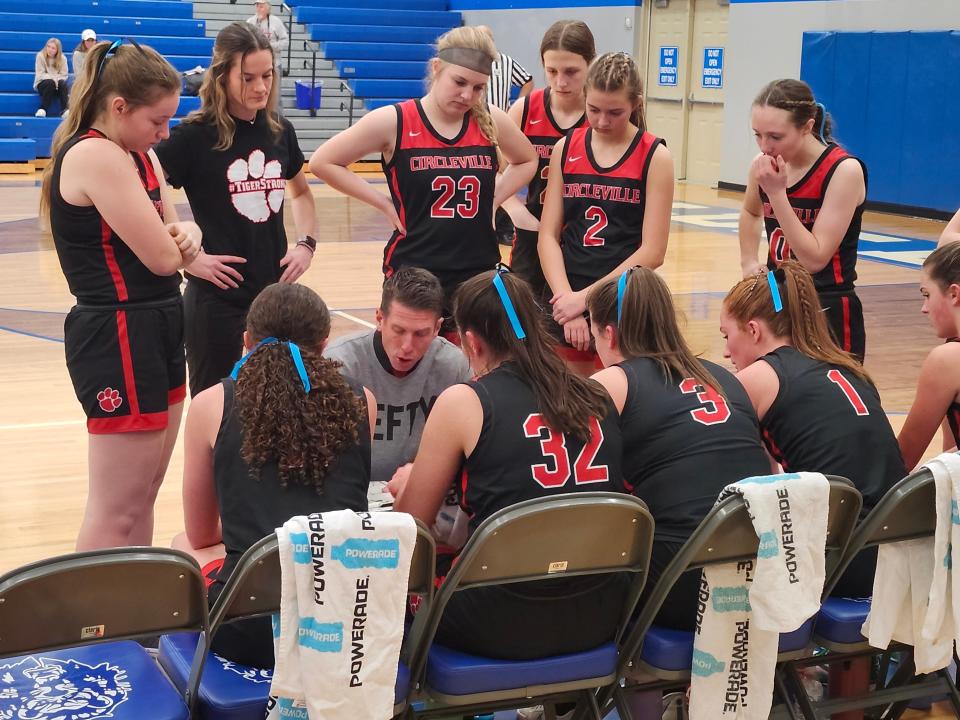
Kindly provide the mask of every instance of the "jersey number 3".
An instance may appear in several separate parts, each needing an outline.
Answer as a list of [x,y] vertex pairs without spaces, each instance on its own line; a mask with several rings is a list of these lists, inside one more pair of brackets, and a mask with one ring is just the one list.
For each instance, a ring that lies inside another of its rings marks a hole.
[[690,411],[691,417],[697,422],[704,425],[712,425],[725,423],[731,417],[731,412],[724,398],[714,388],[704,385],[695,378],[686,378],[679,385],[680,391],[684,394],[696,394],[697,398],[704,406]]
[[[523,425],[525,437],[539,439],[542,454],[548,462],[531,466],[532,477],[541,486],[548,489],[563,487],[571,476],[571,465],[566,446],[566,437],[561,433],[556,433],[547,423],[542,414],[534,413],[528,416]],[[573,465],[574,482],[578,485],[609,482],[608,465],[593,465],[604,435],[596,417],[590,419],[591,438],[584,446]]]
[[[471,219],[477,215],[479,204],[480,182],[476,176],[463,176],[456,183],[451,176],[438,176],[433,179],[431,189],[440,194],[431,207],[431,218],[450,219],[458,215],[462,218]],[[464,192],[464,202],[452,206],[448,204],[457,190]]]

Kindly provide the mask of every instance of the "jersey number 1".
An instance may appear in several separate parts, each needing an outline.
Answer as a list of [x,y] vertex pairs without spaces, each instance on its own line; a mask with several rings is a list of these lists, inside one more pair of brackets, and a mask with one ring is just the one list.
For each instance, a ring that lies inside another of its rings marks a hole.
[[858,416],[865,416],[869,415],[869,411],[859,394],[850,382],[836,369],[832,369],[827,372],[827,378],[838,386],[845,395]]
[[696,394],[697,399],[705,406],[690,411],[691,417],[697,422],[704,425],[712,425],[725,423],[731,417],[731,412],[724,398],[714,388],[702,384],[698,379],[690,377],[683,380],[679,385],[680,391],[684,394]]
[[[542,487],[552,489],[564,486],[570,478],[571,467],[564,434],[555,432],[547,423],[542,414],[534,413],[528,416],[523,425],[525,437],[539,439],[542,454],[548,462],[531,466],[532,477]],[[610,479],[607,465],[592,465],[604,438],[598,419],[594,417],[590,419],[591,436],[589,441],[584,445],[573,466],[575,484],[579,485],[606,482]]]
[[[458,215],[462,218],[471,219],[477,215],[479,204],[480,183],[476,176],[463,176],[456,183],[451,176],[438,176],[433,179],[431,189],[440,194],[431,207],[431,218],[450,219]],[[453,207],[447,205],[458,189],[464,193],[464,203],[458,203]]]

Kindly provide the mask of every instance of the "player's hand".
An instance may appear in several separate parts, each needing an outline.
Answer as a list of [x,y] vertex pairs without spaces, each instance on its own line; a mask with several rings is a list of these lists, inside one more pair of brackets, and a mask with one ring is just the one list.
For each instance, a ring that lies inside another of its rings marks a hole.
[[391,479],[386,486],[387,491],[395,498],[399,497],[409,479],[413,467],[413,463],[408,463],[399,467],[395,472]]
[[767,269],[765,265],[755,260],[748,260],[741,263],[743,278],[748,278],[764,273]]
[[309,267],[313,258],[313,252],[308,248],[302,245],[296,245],[288,249],[284,257],[280,262],[280,266],[285,269],[279,280],[280,283],[294,283]]
[[585,351],[589,350],[591,342],[591,335],[589,325],[584,317],[580,316],[569,321],[563,325],[564,335],[567,342],[579,351]]
[[201,252],[202,232],[196,223],[189,221],[180,222],[167,224],[166,229],[176,243],[181,254],[182,262],[181,267],[187,267]]
[[396,229],[400,234],[406,235],[406,230],[398,215],[392,200],[385,196],[384,201],[379,210],[386,216],[392,227]]
[[551,300],[553,317],[559,324],[565,324],[583,315],[586,309],[586,299],[584,291],[557,293]]
[[225,263],[237,264],[246,263],[246,259],[238,256],[220,255],[210,255],[202,250],[194,261],[184,268],[192,275],[209,282],[221,289],[236,288],[243,282],[243,277],[240,272]]
[[769,196],[786,191],[787,183],[786,163],[781,155],[774,157],[761,154],[754,159],[751,169],[754,177],[762,190]]

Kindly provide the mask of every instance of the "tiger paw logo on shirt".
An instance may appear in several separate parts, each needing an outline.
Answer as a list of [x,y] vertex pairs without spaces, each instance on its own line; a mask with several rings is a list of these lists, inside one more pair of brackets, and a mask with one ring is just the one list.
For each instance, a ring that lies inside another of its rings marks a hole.
[[233,161],[227,169],[228,188],[234,208],[242,215],[253,222],[260,223],[267,221],[272,215],[280,212],[282,205],[286,180],[282,175],[282,168],[278,159],[267,162],[263,150],[256,149],[251,152],[247,159],[239,158]]

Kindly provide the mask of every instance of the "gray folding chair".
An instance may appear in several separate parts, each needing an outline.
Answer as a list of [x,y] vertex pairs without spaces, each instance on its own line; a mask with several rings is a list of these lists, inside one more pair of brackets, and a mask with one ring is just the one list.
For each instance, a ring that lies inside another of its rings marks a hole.
[[[625,643],[616,681],[607,686],[600,695],[601,706],[615,704],[622,720],[633,718],[626,692],[649,692],[684,688],[689,684],[694,633],[655,627],[654,621],[670,591],[683,573],[710,565],[756,559],[759,540],[742,497],[731,494],[715,505],[667,567],[646,599]],[[846,478],[827,476],[830,484],[826,553],[826,575],[830,577],[851,537],[862,505],[862,497]],[[814,622],[812,618],[795,631],[781,635],[778,662],[808,656]],[[788,698],[782,679],[775,675],[775,689],[781,700]],[[793,717],[793,709],[786,703],[787,712]]]
[[[211,652],[212,639],[223,623],[275,614],[280,609],[281,572],[276,534],[272,534],[257,542],[245,552],[212,608],[209,632],[161,637],[159,660],[176,686],[180,688],[189,707],[206,720],[243,717],[262,718],[268,698],[271,675],[270,669],[251,668],[224,661]],[[408,582],[409,593],[429,597],[434,587],[435,545],[429,530],[417,521],[417,537]],[[404,690],[398,694],[396,713],[402,711],[409,682],[409,672],[402,662],[398,672],[397,687]]]
[[[787,663],[783,670],[792,687],[799,687],[799,668],[810,665],[827,665],[880,654],[884,658],[876,687],[866,694],[854,697],[826,699],[818,702],[810,702],[804,694],[796,693],[806,719],[828,718],[833,712],[883,706],[885,718],[899,717],[910,699],[946,692],[956,714],[960,718],[960,695],[949,673],[944,669],[925,678],[913,678],[912,648],[899,644],[890,649],[902,652],[904,657],[891,681],[886,681],[886,663],[890,653],[870,646],[859,631],[870,609],[870,601],[827,597],[818,617],[814,637],[816,644],[829,650],[828,654],[817,658]],[[924,468],[909,475],[889,490],[857,528],[846,550],[828,577],[825,589],[828,595],[858,553],[865,549],[887,543],[933,537],[936,525],[935,484],[931,471]]]
[[[600,719],[594,692],[614,680],[621,637],[645,582],[652,544],[653,521],[643,502],[630,495],[598,491],[557,495],[519,503],[493,514],[475,531],[429,606],[422,607],[414,622],[409,663],[416,702],[407,711],[410,716],[425,717],[474,714],[483,711],[570,700]],[[486,586],[620,572],[634,573],[614,641],[582,653],[525,661],[512,661],[477,657],[435,646],[432,642],[446,605],[456,592]]]
[[43,713],[59,717],[101,717],[172,720],[190,717],[187,706],[146,650],[132,639],[173,631],[205,631],[208,620],[206,593],[199,567],[190,556],[175,550],[145,547],[76,553],[34,563],[0,576],[0,659],[0,676],[9,678],[0,701],[0,716],[23,717],[36,710],[36,703],[43,702]]

